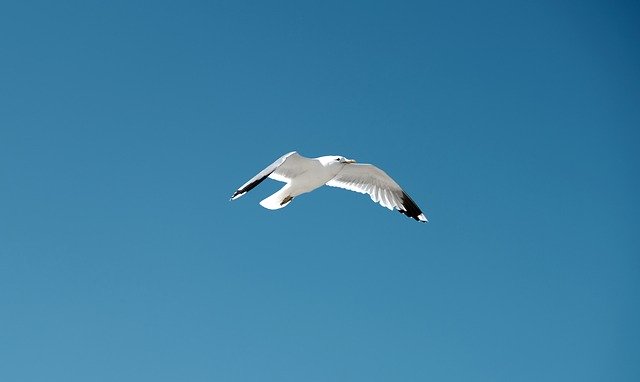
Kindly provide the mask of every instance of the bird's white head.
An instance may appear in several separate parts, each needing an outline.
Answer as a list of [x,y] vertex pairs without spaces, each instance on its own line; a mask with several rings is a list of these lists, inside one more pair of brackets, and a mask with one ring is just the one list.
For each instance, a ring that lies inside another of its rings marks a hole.
[[343,156],[324,156],[322,157],[316,158],[321,162],[323,166],[327,166],[337,164],[343,164],[356,163],[356,161],[352,159],[348,159]]

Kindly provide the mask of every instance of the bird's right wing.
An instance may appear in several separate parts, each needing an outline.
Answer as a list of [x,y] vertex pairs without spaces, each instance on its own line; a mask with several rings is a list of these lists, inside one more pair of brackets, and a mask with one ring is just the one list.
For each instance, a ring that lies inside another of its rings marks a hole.
[[295,151],[293,151],[284,155],[271,164],[240,187],[235,191],[230,200],[234,200],[242,196],[255,187],[268,177],[269,177],[275,180],[288,183],[290,179],[307,170],[312,162],[313,161],[300,155]]
[[332,179],[325,184],[329,186],[341,188],[360,193],[365,193],[369,195],[373,201],[391,210],[396,209],[403,214],[418,221],[427,222],[427,219],[415,202],[411,199],[393,179],[382,170],[370,164],[348,164]]

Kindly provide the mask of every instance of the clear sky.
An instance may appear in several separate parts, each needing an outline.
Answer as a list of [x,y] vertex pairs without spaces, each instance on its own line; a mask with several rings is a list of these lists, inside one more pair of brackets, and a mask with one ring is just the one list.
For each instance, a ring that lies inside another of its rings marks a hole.
[[[635,1],[375,1],[257,2],[9,1],[0,4],[0,380],[5,381],[600,381],[640,381],[640,242],[639,238],[640,8]],[[431,221],[424,225],[374,204],[364,195],[328,188],[297,198],[286,208],[272,213],[257,204],[282,185],[269,179],[238,201],[228,202],[233,190],[281,155],[294,149],[309,157],[336,154],[378,165],[394,177],[422,208]]]

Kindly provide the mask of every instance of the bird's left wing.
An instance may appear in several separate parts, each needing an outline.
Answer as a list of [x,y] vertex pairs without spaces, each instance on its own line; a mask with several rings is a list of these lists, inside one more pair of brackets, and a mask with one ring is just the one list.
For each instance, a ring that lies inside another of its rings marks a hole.
[[402,189],[393,179],[380,169],[370,164],[348,164],[332,179],[326,185],[345,189],[361,193],[369,194],[372,200],[391,210],[396,209],[403,214],[418,221],[427,222],[427,218],[416,204]]
[[295,151],[293,151],[284,155],[256,175],[236,190],[230,200],[234,200],[242,196],[255,187],[268,177],[283,182],[289,182],[290,179],[307,170],[309,165],[310,159],[300,155]]

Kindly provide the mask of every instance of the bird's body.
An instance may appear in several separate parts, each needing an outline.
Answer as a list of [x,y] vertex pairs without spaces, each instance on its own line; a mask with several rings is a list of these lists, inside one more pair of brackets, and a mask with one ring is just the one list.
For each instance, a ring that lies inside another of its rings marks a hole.
[[396,182],[385,173],[373,165],[365,164],[356,164],[354,160],[347,159],[341,156],[326,156],[315,158],[306,158],[294,151],[284,155],[244,184],[232,195],[231,200],[235,200],[252,189],[268,177],[286,183],[284,187],[259,203],[264,207],[272,210],[286,207],[295,197],[312,191],[324,185],[342,188],[361,193],[368,193],[372,200],[390,209],[396,208],[402,213],[419,221],[426,222],[426,217],[411,198],[404,192]]
[[336,162],[329,162],[317,159],[311,159],[305,163],[306,167],[304,172],[289,181],[287,185],[289,192],[292,197],[295,197],[305,193],[310,192],[322,186],[340,172],[345,164]]

